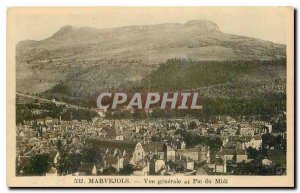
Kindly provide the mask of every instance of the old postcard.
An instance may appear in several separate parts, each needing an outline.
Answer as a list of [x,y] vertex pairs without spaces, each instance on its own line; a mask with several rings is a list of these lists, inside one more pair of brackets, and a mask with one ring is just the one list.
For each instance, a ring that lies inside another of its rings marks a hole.
[[84,7],[80,8],[60,7],[17,7],[8,9],[7,33],[7,184],[11,187],[294,187],[294,10],[290,7]]

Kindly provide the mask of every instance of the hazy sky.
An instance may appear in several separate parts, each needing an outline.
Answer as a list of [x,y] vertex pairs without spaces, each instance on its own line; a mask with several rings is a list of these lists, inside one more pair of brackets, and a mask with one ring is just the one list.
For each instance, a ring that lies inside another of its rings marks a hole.
[[25,39],[40,40],[49,37],[61,27],[66,25],[83,26],[89,26],[99,28],[107,28],[131,25],[145,25],[163,23],[184,23],[190,20],[206,19],[215,22],[224,33],[243,35],[271,41],[278,43],[286,43],[287,32],[286,31],[288,21],[286,15],[287,8],[254,8],[256,7],[240,8],[237,7],[233,8],[185,7],[147,7],[149,8],[133,7],[128,8],[120,7],[104,7],[95,9],[87,8],[71,8],[65,9],[61,8],[35,9],[20,9],[16,8],[8,11],[15,15],[14,20],[10,20],[16,28],[15,37],[17,42]]

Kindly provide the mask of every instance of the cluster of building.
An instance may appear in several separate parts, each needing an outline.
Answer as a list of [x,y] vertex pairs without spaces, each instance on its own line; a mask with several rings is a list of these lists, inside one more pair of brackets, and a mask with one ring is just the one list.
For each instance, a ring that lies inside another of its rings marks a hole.
[[[77,172],[66,175],[97,175],[109,168],[114,168],[117,174],[131,165],[132,171],[130,175],[201,175],[230,174],[238,163],[246,163],[250,161],[247,152],[247,148],[251,147],[255,149],[260,150],[262,146],[262,135],[266,133],[272,133],[272,126],[264,121],[238,122],[230,117],[219,117],[217,122],[213,124],[200,122],[199,120],[190,118],[174,119],[168,119],[120,120],[97,117],[89,122],[86,120],[76,120],[68,121],[47,117],[45,119],[41,119],[30,121],[25,121],[21,124],[17,125],[17,156],[16,158],[18,175],[25,175],[26,168],[30,167],[30,161],[32,156],[38,154],[48,154],[51,162],[51,167],[44,175],[59,175],[57,168],[60,157],[59,146],[65,147],[69,153],[74,152],[80,153],[82,149],[87,147],[92,148],[99,152],[100,157],[98,162],[90,163],[81,162]],[[207,144],[198,144],[191,147],[187,147],[187,141],[177,131],[180,130],[187,131],[190,133],[212,138],[218,136],[222,142],[221,148],[212,150]],[[265,158],[262,162],[263,165],[272,165],[272,160]],[[281,136],[285,137],[284,132]],[[271,149],[274,147],[267,147]]]

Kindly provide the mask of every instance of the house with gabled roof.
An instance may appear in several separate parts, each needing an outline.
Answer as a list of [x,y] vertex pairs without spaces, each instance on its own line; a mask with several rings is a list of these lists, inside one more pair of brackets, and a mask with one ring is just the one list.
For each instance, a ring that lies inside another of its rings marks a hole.
[[242,162],[246,162],[248,161],[248,157],[246,149],[222,149],[217,153],[216,158],[217,159],[221,158],[223,160],[233,160],[237,162],[238,163]]

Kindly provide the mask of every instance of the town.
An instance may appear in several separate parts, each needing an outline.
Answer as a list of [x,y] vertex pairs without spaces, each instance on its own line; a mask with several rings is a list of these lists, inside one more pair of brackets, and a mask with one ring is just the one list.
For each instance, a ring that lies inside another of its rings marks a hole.
[[[99,111],[90,120],[75,116],[75,112],[81,109],[74,110],[70,117],[59,115],[36,118],[40,115],[49,115],[49,110],[42,110],[31,104],[30,109],[28,113],[32,113],[33,117],[29,118],[20,118],[16,126],[17,147],[16,152],[16,176],[65,176],[130,175],[136,176],[157,175],[286,175],[286,117],[285,112],[281,112],[267,120],[263,120],[258,116],[241,116],[237,118],[222,115],[214,116],[209,121],[194,117],[146,118],[135,119],[131,118],[111,118],[108,112]],[[24,113],[24,109],[16,109]],[[64,107],[60,107],[65,111]]]

